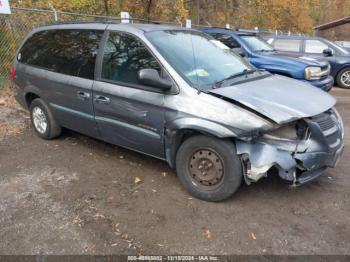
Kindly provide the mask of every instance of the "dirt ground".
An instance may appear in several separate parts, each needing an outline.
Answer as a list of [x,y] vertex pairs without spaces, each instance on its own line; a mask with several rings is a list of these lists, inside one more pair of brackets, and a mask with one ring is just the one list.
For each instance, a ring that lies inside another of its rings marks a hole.
[[[37,137],[30,128],[25,114],[0,103],[0,125],[16,124],[19,128],[14,131],[3,132],[0,143],[0,254],[191,254],[350,254],[350,150],[347,146],[342,159],[335,169],[330,169],[319,179],[307,185],[294,189],[289,187],[277,177],[269,177],[249,186],[244,186],[230,200],[220,203],[209,203],[192,198],[181,186],[174,172],[164,162],[72,132],[66,132],[57,140],[45,141]],[[343,117],[348,135],[350,126],[350,90],[333,89],[332,93],[338,98],[337,107]],[[346,136],[346,146],[350,143],[349,136]]]

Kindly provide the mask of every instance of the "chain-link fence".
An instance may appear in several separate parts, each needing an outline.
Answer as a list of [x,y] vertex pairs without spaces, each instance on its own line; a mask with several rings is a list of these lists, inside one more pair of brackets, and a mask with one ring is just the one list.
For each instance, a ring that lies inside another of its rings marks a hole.
[[[13,7],[11,15],[4,15],[0,14],[0,87],[8,85],[11,83],[10,78],[10,72],[16,51],[23,39],[33,28],[40,26],[58,22],[77,21],[112,21],[119,22],[121,17],[103,16],[91,15],[78,13],[57,11],[54,9],[50,10],[46,10],[27,8],[19,8]],[[157,21],[151,21],[155,22],[183,26],[186,24],[179,21],[175,22]],[[263,34],[264,33],[274,34],[274,31],[269,30],[267,31],[254,29],[254,32]],[[205,25],[198,25],[192,24],[192,28],[211,27],[214,25],[209,24]],[[135,18],[131,18],[131,22],[149,22],[145,19]],[[230,26],[226,24],[226,28]]]
[[[16,50],[24,38],[33,28],[44,25],[55,23],[73,21],[111,21],[120,22],[121,18],[120,17],[92,15],[77,13],[56,11],[55,9],[49,10],[45,10],[29,8],[17,8],[15,7],[11,9],[12,13],[11,15],[4,15],[0,14],[0,88],[9,84],[11,79],[10,73]],[[156,22],[182,26],[182,22],[151,21]],[[148,19],[131,18],[130,22],[148,22]]]
[[121,20],[117,17],[113,17],[99,16],[75,13],[67,12],[57,12],[54,10],[45,10],[25,8],[12,8],[12,15],[0,15],[0,88],[9,84],[10,82],[10,72],[16,51],[25,36],[34,28],[43,25],[57,22],[74,21],[86,21]]

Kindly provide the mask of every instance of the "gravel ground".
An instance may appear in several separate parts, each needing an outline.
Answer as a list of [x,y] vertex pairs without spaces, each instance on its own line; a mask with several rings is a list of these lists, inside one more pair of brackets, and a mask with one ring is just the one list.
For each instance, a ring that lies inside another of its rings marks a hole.
[[[347,146],[341,161],[336,168],[327,170],[323,176],[309,184],[295,189],[289,187],[277,177],[268,177],[250,186],[244,186],[230,200],[220,203],[209,203],[192,198],[181,186],[174,172],[164,162],[72,132],[66,132],[57,140],[45,141],[38,138],[27,125],[21,132],[8,133],[0,139],[0,254],[209,254],[350,254],[350,182],[349,178],[350,152]],[[332,93],[338,98],[337,107],[343,117],[347,132],[350,127],[350,90],[333,89]],[[0,106],[0,123],[28,123],[27,119],[15,110]],[[346,136],[346,145],[349,146],[349,136]]]

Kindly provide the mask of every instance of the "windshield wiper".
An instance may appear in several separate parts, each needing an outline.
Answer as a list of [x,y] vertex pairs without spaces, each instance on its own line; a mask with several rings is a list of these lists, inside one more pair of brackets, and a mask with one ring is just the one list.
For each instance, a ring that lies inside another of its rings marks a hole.
[[261,70],[253,69],[245,69],[239,73],[233,74],[219,81],[217,81],[213,84],[213,88],[216,88],[221,87],[222,84],[227,81],[231,79],[233,79],[240,76],[246,76],[255,72],[259,71]]
[[259,50],[255,50],[258,52],[271,52],[276,50],[273,49],[263,49]]

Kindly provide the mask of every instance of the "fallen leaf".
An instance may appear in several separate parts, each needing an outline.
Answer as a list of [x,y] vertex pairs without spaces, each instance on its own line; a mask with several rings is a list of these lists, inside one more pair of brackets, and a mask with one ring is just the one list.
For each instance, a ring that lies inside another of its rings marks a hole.
[[141,183],[142,181],[139,177],[135,177],[134,179],[134,183],[137,184]]
[[100,213],[97,213],[94,215],[95,219],[105,219],[105,216],[104,215]]
[[111,246],[117,246],[118,244],[119,243],[115,243],[111,244]]
[[162,176],[164,177],[168,174],[166,172],[162,172]]
[[155,194],[157,191],[158,190],[152,189],[152,190]]
[[122,156],[119,156],[120,159],[124,159],[124,156],[120,155]]
[[109,196],[107,199],[107,203],[112,203],[114,199],[114,197],[113,196]]
[[60,181],[64,179],[64,176],[61,176],[59,177],[55,180]]
[[255,235],[253,234],[255,233],[251,233],[251,237],[255,240],[257,239]]
[[204,228],[203,233],[207,238],[208,239],[210,240],[212,237],[211,233],[209,229],[205,229]]

